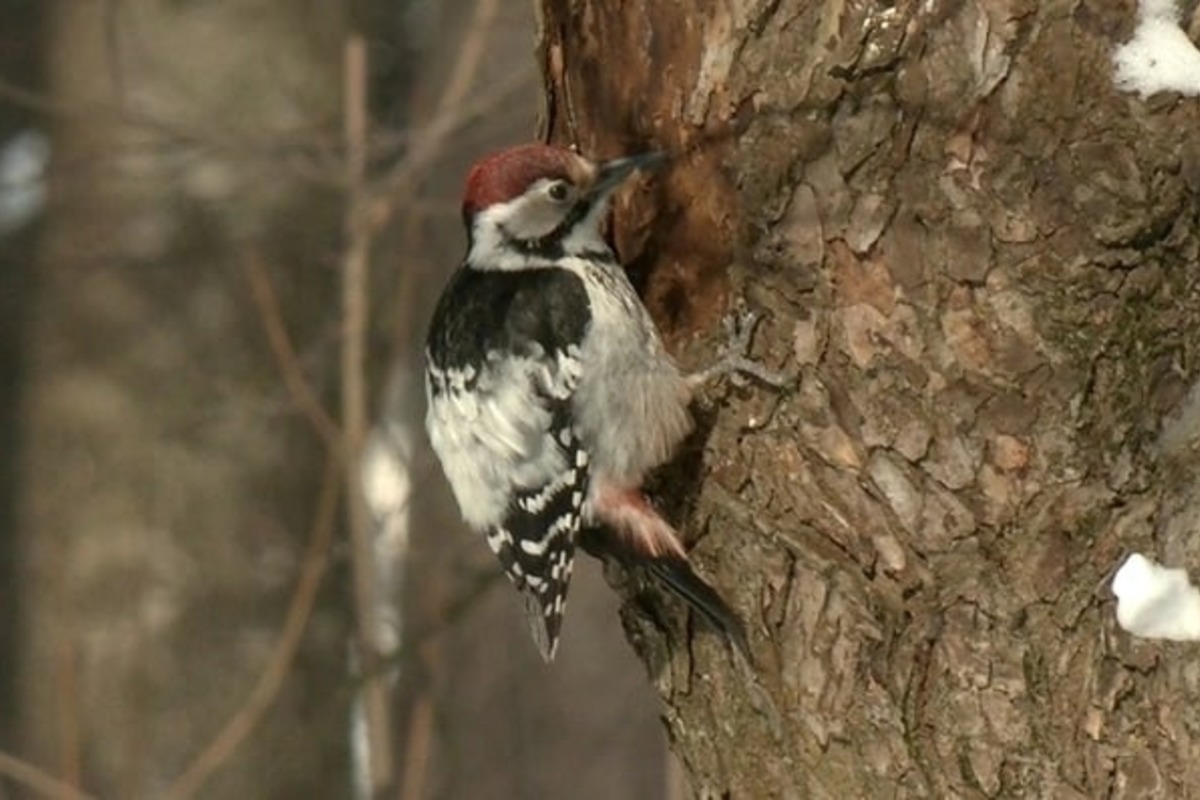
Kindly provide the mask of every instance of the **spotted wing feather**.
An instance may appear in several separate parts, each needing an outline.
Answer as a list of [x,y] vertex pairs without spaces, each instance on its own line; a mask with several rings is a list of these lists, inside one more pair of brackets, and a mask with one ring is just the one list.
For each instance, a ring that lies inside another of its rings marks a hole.
[[487,532],[486,538],[510,579],[524,596],[527,619],[532,635],[546,661],[553,659],[559,638],[565,602],[571,578],[576,540],[582,523],[582,509],[588,476],[588,458],[569,422],[559,416],[562,425],[556,438],[564,456],[564,470],[542,485],[518,491],[504,521]]

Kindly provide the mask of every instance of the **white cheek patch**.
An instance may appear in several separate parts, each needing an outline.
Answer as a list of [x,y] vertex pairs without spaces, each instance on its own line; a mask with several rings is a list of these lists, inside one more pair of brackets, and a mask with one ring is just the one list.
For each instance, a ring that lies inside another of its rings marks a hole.
[[[571,211],[571,203],[557,204],[544,197],[523,196],[504,203],[496,204],[476,214],[472,221],[471,246],[466,259],[474,268],[482,270],[513,271],[551,265],[545,259],[531,258],[522,248],[514,246],[514,240],[528,242],[541,239],[554,231]],[[603,219],[609,206],[605,200],[594,204],[583,217],[567,231],[561,241],[563,252],[570,255],[610,251],[603,235]]]
[[[473,220],[472,236],[473,244],[471,253],[480,255],[491,261],[495,261],[496,257],[512,249],[508,244],[513,239],[527,241],[537,240],[548,235],[562,223],[570,209],[570,204],[556,204],[546,197],[535,193],[530,195],[524,195],[508,202],[496,204],[478,213]],[[468,259],[475,263],[477,259]]]

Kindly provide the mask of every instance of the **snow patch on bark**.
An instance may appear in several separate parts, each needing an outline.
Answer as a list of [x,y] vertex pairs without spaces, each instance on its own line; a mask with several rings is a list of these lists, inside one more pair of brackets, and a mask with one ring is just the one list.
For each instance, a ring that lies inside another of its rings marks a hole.
[[1144,98],[1160,91],[1174,91],[1193,96],[1200,95],[1200,52],[1180,26],[1180,12],[1176,0],[1139,0],[1139,20],[1133,39],[1117,48],[1113,56],[1116,85],[1123,90],[1137,92]]
[[1184,568],[1166,568],[1139,553],[1132,553],[1114,575],[1111,586],[1117,598],[1117,621],[1122,628],[1135,636],[1183,641],[1200,641],[1200,590],[1192,585]]

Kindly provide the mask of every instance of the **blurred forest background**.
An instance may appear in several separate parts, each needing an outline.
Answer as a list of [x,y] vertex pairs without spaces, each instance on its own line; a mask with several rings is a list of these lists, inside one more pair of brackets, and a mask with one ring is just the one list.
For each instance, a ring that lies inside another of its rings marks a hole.
[[[532,5],[491,0],[365,0],[359,3],[285,0],[7,0],[0,9],[0,798],[320,798],[364,796],[383,786],[398,798],[659,797],[681,795],[679,772],[667,758],[657,702],[619,629],[616,600],[590,562],[573,587],[570,624],[555,668],[542,665],[487,550],[463,532],[423,444],[420,378],[411,369],[433,300],[463,251],[458,192],[468,164],[490,148],[533,138],[540,96]],[[365,446],[370,454],[365,506],[349,455]]]

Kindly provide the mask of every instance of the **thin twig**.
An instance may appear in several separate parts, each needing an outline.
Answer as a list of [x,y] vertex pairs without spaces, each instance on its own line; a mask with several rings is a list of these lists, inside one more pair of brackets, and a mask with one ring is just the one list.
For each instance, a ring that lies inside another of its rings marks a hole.
[[79,790],[69,784],[54,777],[30,763],[0,751],[0,774],[7,777],[45,797],[55,800],[98,800],[92,795]]
[[400,796],[401,800],[421,800],[425,793],[425,785],[431,748],[433,715],[433,703],[428,695],[422,694],[416,701],[410,722],[404,767],[404,776],[402,790]]
[[368,152],[367,67],[366,45],[361,33],[348,37],[345,50],[344,116],[348,196],[344,230],[346,238],[342,280],[342,320],[341,387],[343,447],[351,552],[358,651],[364,676],[362,695],[366,733],[367,783],[371,797],[377,797],[394,784],[390,701],[387,681],[376,668],[380,655],[376,640],[378,626],[376,572],[369,519],[360,485],[361,455],[366,438],[368,422],[366,374],[366,345],[368,318],[369,259],[371,229],[366,169]]
[[78,658],[79,643],[74,637],[62,637],[58,651],[58,701],[60,772],[65,782],[72,786],[79,786],[82,782],[81,754],[82,746],[79,711]]
[[120,14],[122,10],[120,0],[104,0],[103,21],[105,48],[105,55],[114,91],[119,104],[123,105],[128,93],[122,61],[122,52],[121,41],[122,35]]
[[422,197],[414,187],[432,167],[445,142],[453,141],[453,137],[473,121],[485,118],[491,112],[512,100],[519,90],[526,87],[533,71],[518,70],[506,75],[501,83],[487,92],[481,93],[473,100],[451,114],[433,120],[429,125],[417,130],[407,139],[409,146],[406,154],[387,175],[376,181],[370,217],[376,227],[382,227],[401,214],[410,220],[414,214],[446,214],[456,206],[445,202],[434,202]]
[[444,87],[434,113],[434,119],[449,116],[462,106],[469,91],[474,84],[483,55],[488,51],[488,37],[494,28],[494,24],[500,5],[499,0],[477,0],[471,21],[462,40],[458,45],[458,53],[454,68]]
[[405,155],[382,181],[376,193],[382,208],[371,215],[374,219],[385,220],[390,217],[398,200],[408,197],[407,189],[419,180],[432,166],[447,142],[451,141],[454,134],[474,120],[483,117],[511,100],[518,90],[527,85],[533,71],[517,70],[506,76],[502,82],[457,108],[449,108],[442,114],[433,116],[429,124],[412,132]]
[[343,442],[341,431],[318,399],[304,372],[284,322],[279,302],[266,267],[257,253],[251,252],[244,260],[244,268],[250,285],[251,293],[276,363],[293,400],[328,448],[340,451]]
[[323,150],[322,132],[318,129],[301,129],[264,132],[260,135],[220,131],[197,122],[190,125],[170,122],[130,106],[112,102],[64,103],[50,99],[47,95],[21,87],[0,76],[0,99],[53,119],[92,125],[104,122],[124,126],[146,136],[141,140],[128,137],[96,155],[109,161],[123,155],[141,159],[153,147],[161,148],[168,155],[178,152],[197,155],[215,153],[242,161],[265,159],[274,164],[283,163],[296,176],[315,183],[334,184],[340,182],[340,174],[323,166],[330,161]]
[[247,700],[227,722],[222,729],[164,793],[167,800],[181,800],[192,797],[209,777],[229,758],[249,735],[275,700],[288,675],[316,601],[317,594],[326,569],[334,531],[341,484],[339,473],[340,460],[333,450],[327,452],[321,487],[301,572],[291,599],[279,637],[268,661]]
[[503,574],[491,565],[456,581],[459,586],[459,592],[438,611],[430,615],[430,620],[420,626],[413,626],[406,632],[403,648],[381,660],[377,667],[378,675],[392,674],[397,664],[409,664],[423,648],[434,643],[459,624],[476,608],[477,604],[492,587],[501,584]]
[[[387,189],[383,195],[385,203],[397,196],[397,189],[419,179],[423,171],[428,171],[437,159],[452,132],[474,113],[466,101],[468,93],[475,82],[500,5],[499,0],[476,0],[472,18],[457,49],[457,57],[430,118],[431,123],[410,137],[410,149],[385,183]],[[484,94],[483,103],[490,97],[508,94],[504,89]]]

